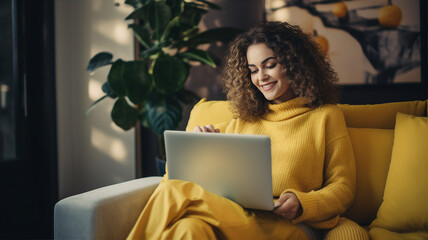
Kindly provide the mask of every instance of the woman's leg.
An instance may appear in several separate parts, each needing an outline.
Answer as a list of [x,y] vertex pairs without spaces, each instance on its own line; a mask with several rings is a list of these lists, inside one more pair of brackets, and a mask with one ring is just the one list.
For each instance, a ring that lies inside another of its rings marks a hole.
[[[198,185],[193,183],[176,180],[168,180],[156,189],[146,205],[133,229],[127,239],[162,239],[162,237],[169,236],[181,235],[200,227],[197,231],[210,236],[213,234],[219,238],[236,239],[242,239],[247,237],[261,239],[275,239],[275,236],[281,236],[282,239],[305,239],[306,237],[303,232],[289,221],[279,217],[269,212],[259,211],[249,211],[244,209],[239,205],[234,202],[227,199],[206,191]],[[189,218],[194,218],[199,221],[191,220],[180,221]],[[199,226],[189,226],[193,223]]]
[[351,220],[347,219],[348,218],[341,217],[337,226],[334,228],[328,231],[324,237],[325,240],[339,240],[343,239],[356,240],[369,240],[368,232],[356,223]]
[[182,218],[174,223],[174,224],[163,232],[161,239],[204,239],[208,240],[212,239],[213,240],[217,239],[213,228],[209,224],[204,221],[197,218]]

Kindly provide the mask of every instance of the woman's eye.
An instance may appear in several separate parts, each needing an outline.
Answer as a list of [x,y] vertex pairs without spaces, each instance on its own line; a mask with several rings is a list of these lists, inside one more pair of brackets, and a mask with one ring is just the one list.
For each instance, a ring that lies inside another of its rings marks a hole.
[[269,69],[271,69],[275,68],[276,64],[277,63],[273,64],[269,66],[266,67]]
[[249,73],[253,74],[257,73],[258,70],[249,71],[251,72]]

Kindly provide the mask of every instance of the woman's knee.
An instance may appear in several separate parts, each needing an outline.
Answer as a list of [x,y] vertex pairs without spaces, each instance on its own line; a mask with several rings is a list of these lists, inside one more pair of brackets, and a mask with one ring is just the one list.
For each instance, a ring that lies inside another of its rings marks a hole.
[[156,190],[159,194],[165,194],[179,197],[178,196],[187,194],[188,193],[184,190],[186,189],[189,189],[189,186],[187,186],[192,184],[189,182],[178,180],[168,180],[158,185],[158,186]]
[[351,220],[342,217],[339,221],[338,225],[334,228],[328,231],[324,237],[325,240],[343,239],[358,240],[368,240],[369,238],[367,231],[364,229],[359,225]]

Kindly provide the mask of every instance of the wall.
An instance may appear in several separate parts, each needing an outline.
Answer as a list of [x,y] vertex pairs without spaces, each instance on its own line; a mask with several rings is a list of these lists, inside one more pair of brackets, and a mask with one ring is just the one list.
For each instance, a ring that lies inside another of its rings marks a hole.
[[133,43],[132,32],[128,30],[127,23],[123,20],[133,9],[125,5],[115,6],[114,0],[55,0],[56,61],[58,129],[59,175],[59,194],[61,198],[99,187],[132,179],[135,177],[135,151],[134,130],[125,132],[111,123],[110,112],[114,102],[110,99],[104,100],[85,117],[85,112],[93,101],[102,96],[101,86],[106,80],[109,67],[104,67],[92,73],[88,73],[85,69],[90,58],[100,51],[108,51],[113,53],[114,57],[129,60],[133,59]]

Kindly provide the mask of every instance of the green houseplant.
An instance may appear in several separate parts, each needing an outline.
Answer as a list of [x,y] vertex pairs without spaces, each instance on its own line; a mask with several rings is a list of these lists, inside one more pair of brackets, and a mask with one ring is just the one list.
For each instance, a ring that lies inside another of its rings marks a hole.
[[[111,111],[111,117],[115,124],[125,130],[129,130],[138,124],[150,129],[158,136],[159,142],[163,142],[163,131],[170,129],[176,129],[182,119],[182,104],[190,104],[195,102],[200,98],[194,93],[184,88],[188,78],[192,60],[215,67],[216,63],[208,52],[197,48],[199,45],[217,41],[229,41],[241,31],[234,28],[215,28],[200,33],[198,25],[202,17],[210,9],[220,9],[219,6],[205,0],[126,0],[125,4],[132,5],[135,10],[124,19],[131,21],[129,25],[139,43],[140,48],[139,55],[135,60],[127,61],[120,59],[113,60],[113,55],[108,52],[100,52],[90,59],[87,70],[93,71],[100,67],[110,65],[110,70],[107,77],[107,81],[101,86],[105,95],[93,103],[88,110],[107,97],[117,99]],[[162,143],[157,154],[161,158],[165,158]]]

